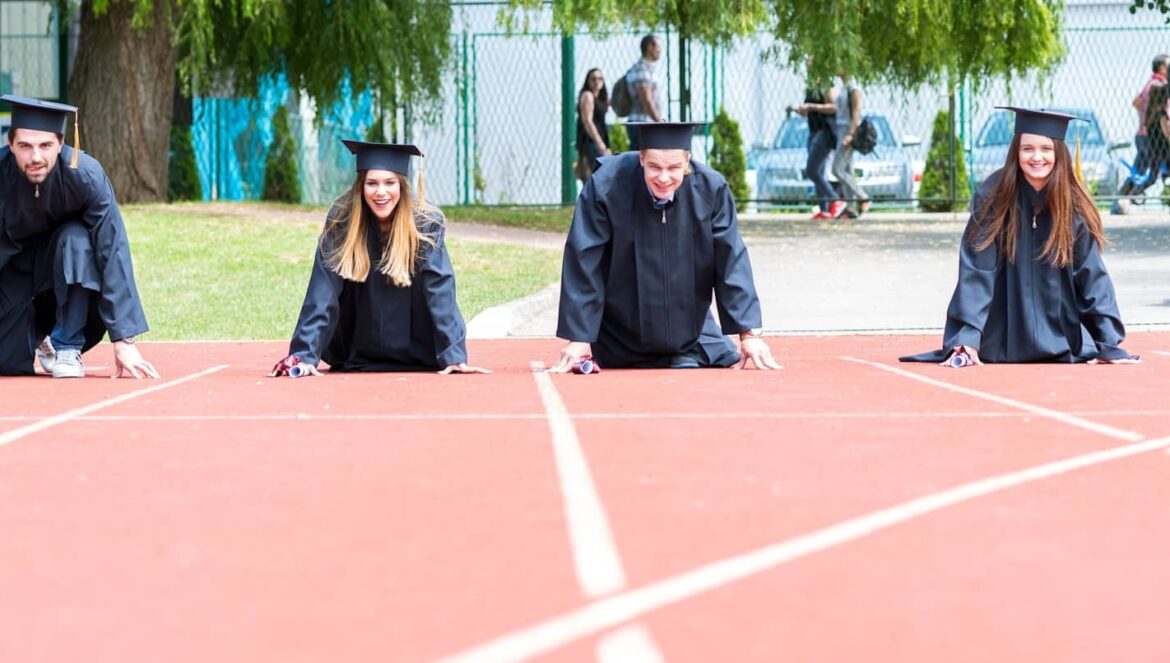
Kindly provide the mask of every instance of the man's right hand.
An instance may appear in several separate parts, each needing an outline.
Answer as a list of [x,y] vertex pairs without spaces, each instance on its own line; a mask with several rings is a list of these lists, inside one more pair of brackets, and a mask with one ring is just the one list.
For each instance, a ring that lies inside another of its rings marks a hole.
[[563,347],[556,363],[546,371],[549,373],[566,373],[570,371],[572,367],[581,357],[591,354],[591,344],[587,342],[581,342],[571,341]]
[[121,341],[113,342],[116,369],[113,378],[120,378],[126,375],[138,379],[145,377],[158,379],[159,375],[157,371],[149,362],[144,359],[134,343]]

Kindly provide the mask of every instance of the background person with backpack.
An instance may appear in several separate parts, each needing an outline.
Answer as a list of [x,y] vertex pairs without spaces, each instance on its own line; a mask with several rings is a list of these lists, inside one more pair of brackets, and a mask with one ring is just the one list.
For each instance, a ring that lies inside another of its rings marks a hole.
[[[862,90],[851,84],[847,72],[839,72],[841,83],[834,100],[836,105],[835,126],[837,146],[832,165],[832,172],[840,184],[842,196],[847,205],[836,218],[857,218],[869,209],[868,195],[863,191],[853,174],[852,162],[855,149],[854,140],[861,122],[862,108]],[[873,146],[867,146],[871,151]]]
[[[657,62],[661,59],[662,47],[657,37],[651,33],[641,39],[641,57],[627,72],[615,87],[621,87],[623,82],[629,97],[628,101],[629,105],[628,121],[633,123],[642,122],[659,122],[664,120],[665,104],[659,79]],[[638,151],[641,146],[639,131],[636,127],[627,127],[630,151]],[[617,106],[618,96],[615,91],[615,106]],[[614,108],[620,115],[620,109]]]

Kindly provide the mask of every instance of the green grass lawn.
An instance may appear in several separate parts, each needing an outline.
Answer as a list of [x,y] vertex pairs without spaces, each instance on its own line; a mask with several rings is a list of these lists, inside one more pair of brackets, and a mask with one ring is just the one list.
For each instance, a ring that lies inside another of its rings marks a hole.
[[[122,208],[130,238],[138,285],[151,330],[149,340],[284,339],[291,337],[304,295],[325,209],[290,206],[217,204],[129,205]],[[536,292],[559,278],[560,251],[447,239],[447,244],[455,269],[460,310],[468,321],[485,308]]]
[[464,222],[502,226],[566,234],[571,222],[574,208],[570,206],[532,206],[498,207],[471,205],[473,206],[446,206],[442,209],[449,220]]

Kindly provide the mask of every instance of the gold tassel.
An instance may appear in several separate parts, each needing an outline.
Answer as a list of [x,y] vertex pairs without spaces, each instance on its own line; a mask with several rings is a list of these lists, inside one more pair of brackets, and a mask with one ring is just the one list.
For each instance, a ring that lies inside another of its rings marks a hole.
[[1084,180],[1081,163],[1081,130],[1078,122],[1077,131],[1075,153],[1075,173],[1079,182],[1084,184]]
[[78,169],[80,151],[79,140],[80,127],[79,122],[79,111],[75,111],[74,138],[73,153],[71,159],[70,167],[73,169]]
[[421,209],[426,207],[425,199],[425,169],[423,165],[423,159],[419,158],[418,185],[418,201],[417,206]]

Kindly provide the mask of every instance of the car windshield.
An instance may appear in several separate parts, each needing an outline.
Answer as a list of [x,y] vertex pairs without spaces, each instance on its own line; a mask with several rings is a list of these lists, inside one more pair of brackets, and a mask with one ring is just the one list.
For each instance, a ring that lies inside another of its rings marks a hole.
[[[1005,146],[1010,144],[1013,137],[1014,125],[1014,113],[1006,111],[999,111],[991,116],[982,128],[976,143],[977,147]],[[1070,122],[1065,139],[1070,145],[1075,143],[1079,132],[1082,145],[1104,145],[1104,138],[1096,121],[1096,117],[1091,111],[1080,109],[1054,109],[1084,119],[1088,122]]]
[[[793,116],[783,121],[777,132],[773,145],[774,149],[804,149],[807,144],[809,130],[806,119],[798,116]],[[867,115],[876,128],[878,134],[877,145],[889,147],[897,147],[897,143],[885,117],[880,115]]]

